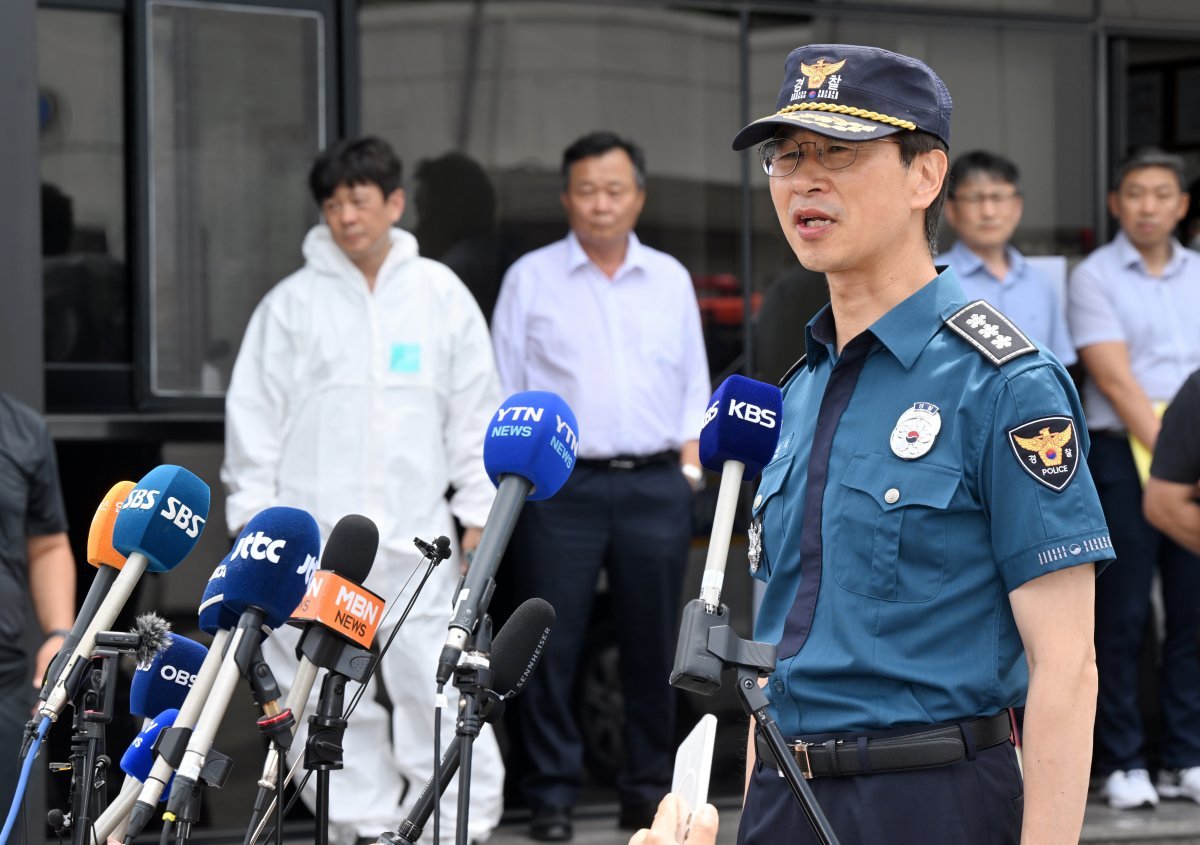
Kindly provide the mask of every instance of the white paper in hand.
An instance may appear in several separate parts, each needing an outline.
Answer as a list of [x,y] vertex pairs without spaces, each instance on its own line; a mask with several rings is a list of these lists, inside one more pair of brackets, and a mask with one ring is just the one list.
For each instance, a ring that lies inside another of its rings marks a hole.
[[690,830],[694,813],[706,803],[709,784],[717,720],[712,714],[705,714],[681,744],[676,755],[671,792],[677,795],[685,806],[680,807],[677,841],[683,842]]

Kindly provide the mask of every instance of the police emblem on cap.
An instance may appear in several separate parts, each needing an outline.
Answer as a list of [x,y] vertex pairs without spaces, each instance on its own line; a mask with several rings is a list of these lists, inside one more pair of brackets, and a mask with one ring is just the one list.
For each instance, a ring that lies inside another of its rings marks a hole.
[[1078,465],[1078,446],[1074,441],[1075,427],[1072,418],[1064,416],[1049,416],[1023,423],[1008,432],[1013,451],[1023,469],[1035,479],[1056,492],[1063,490],[1073,477]]
[[901,459],[910,460],[921,457],[930,451],[940,430],[941,420],[938,407],[930,403],[918,402],[903,413],[897,422],[890,439],[891,450]]

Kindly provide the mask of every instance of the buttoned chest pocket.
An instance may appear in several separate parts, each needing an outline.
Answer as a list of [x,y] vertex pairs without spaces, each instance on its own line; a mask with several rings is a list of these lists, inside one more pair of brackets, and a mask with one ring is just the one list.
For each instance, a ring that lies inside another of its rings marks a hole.
[[924,602],[932,599],[940,592],[946,567],[947,537],[956,494],[962,481],[961,471],[925,463],[899,463],[891,456],[857,453],[841,480],[843,505],[838,512],[835,537],[825,539],[827,559],[832,560],[836,582],[846,590],[877,599],[899,602]]
[[[752,573],[764,578],[771,573],[772,564],[779,552],[780,533],[782,529],[783,515],[777,511],[783,506],[779,496],[791,465],[790,455],[778,459],[764,468],[752,505],[752,521],[748,539],[749,566]],[[767,520],[769,504],[771,508],[771,519]]]

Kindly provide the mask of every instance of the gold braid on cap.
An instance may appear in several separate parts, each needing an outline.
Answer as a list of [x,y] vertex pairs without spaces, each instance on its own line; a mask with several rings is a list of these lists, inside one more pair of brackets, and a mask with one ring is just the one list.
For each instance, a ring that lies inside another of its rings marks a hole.
[[822,103],[807,103],[790,105],[778,111],[777,115],[798,111],[822,111],[839,113],[864,118],[905,129],[916,130],[917,126],[913,122],[854,107],[820,102]]

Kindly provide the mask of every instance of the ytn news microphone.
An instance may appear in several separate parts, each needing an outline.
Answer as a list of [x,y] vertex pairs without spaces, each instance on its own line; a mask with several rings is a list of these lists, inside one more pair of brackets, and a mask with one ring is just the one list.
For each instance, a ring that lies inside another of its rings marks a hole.
[[[319,530],[313,517],[305,511],[287,507],[273,507],[260,512],[248,522],[227,560],[224,582],[224,606],[240,616],[231,635],[218,673],[207,701],[195,725],[177,773],[177,787],[173,790],[165,818],[173,820],[181,810],[199,776],[238,680],[249,666],[258,648],[261,628],[275,629],[287,620],[302,598],[309,577],[316,568],[320,546]],[[267,716],[273,718],[285,715],[276,703],[269,703]]]
[[754,478],[772,458],[778,445],[782,413],[782,395],[778,387],[733,374],[718,387],[705,414],[699,445],[701,461],[708,470],[722,473],[699,599],[688,603],[684,608],[671,681],[674,686],[709,695],[719,688],[723,662],[708,650],[708,632],[725,613],[720,601],[738,497],[743,478]]
[[[502,714],[504,702],[521,693],[537,666],[555,621],[555,611],[549,603],[539,598],[532,598],[522,603],[512,614],[493,640],[490,657],[494,686],[484,710],[485,721],[496,722]],[[412,844],[419,838],[437,799],[445,790],[459,768],[462,738],[456,735],[451,741],[443,757],[439,782],[428,781],[408,817],[398,826],[397,831],[383,833],[376,842],[382,845]]]
[[456,600],[446,642],[440,657],[436,679],[438,684],[445,684],[453,673],[467,640],[486,611],[493,579],[526,499],[537,501],[552,497],[567,480],[575,463],[578,444],[578,429],[574,414],[563,399],[554,393],[542,391],[525,391],[509,397],[490,420],[484,442],[484,464],[490,478],[497,487],[497,493],[484,526],[480,542]]
[[206,484],[186,469],[171,465],[161,465],[150,472],[135,485],[118,507],[112,534],[112,545],[116,552],[126,557],[126,561],[71,654],[60,669],[52,690],[38,711],[42,717],[56,720],[73,693],[69,686],[73,686],[72,672],[80,662],[90,659],[94,650],[96,633],[109,629],[144,571],[165,572],[177,566],[192,549],[200,536],[209,510],[210,492]]
[[93,845],[104,845],[110,836],[121,837],[126,819],[137,798],[140,788],[148,776],[154,762],[154,744],[163,730],[172,726],[178,714],[176,709],[170,708],[149,719],[124,753],[120,761],[120,768],[127,775],[118,797],[106,809],[92,826],[91,839]]

